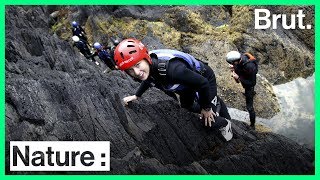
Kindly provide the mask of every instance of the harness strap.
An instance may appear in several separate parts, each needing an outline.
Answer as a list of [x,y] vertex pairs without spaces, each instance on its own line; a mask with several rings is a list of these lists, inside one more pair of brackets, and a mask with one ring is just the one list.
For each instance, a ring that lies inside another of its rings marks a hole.
[[[166,75],[167,71],[166,72],[167,64],[168,64],[170,60],[162,60],[158,59],[159,63],[158,61],[157,69],[159,73],[159,75],[164,76]],[[191,65],[194,67],[191,67],[193,71],[197,72],[198,73],[201,75],[203,75],[205,71],[204,63],[202,61],[198,60],[200,65],[200,70],[198,70],[195,66],[195,64]],[[189,66],[191,66],[190,64]]]
[[157,67],[159,74],[159,75],[164,76],[166,76],[166,72],[167,64],[169,61],[165,61],[159,60],[161,62],[158,63],[158,67]]

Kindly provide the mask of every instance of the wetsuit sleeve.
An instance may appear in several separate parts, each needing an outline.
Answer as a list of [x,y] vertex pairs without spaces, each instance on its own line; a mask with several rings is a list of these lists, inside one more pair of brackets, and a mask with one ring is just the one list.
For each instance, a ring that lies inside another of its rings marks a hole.
[[135,94],[137,97],[141,97],[144,92],[149,88],[151,87],[151,81],[147,79],[147,80],[141,82],[140,86],[136,92]]
[[210,94],[210,88],[209,81],[204,77],[188,68],[183,62],[178,61],[174,60],[176,61],[170,61],[169,65],[167,69],[167,78],[171,83],[180,84],[188,87],[199,93],[199,103],[201,108],[209,108],[211,107]]
[[246,76],[249,78],[244,78],[240,76],[240,79],[239,79],[241,83],[245,86],[250,87],[254,86],[256,82],[256,78],[257,68],[255,64],[253,63],[249,63],[245,65],[244,70],[246,74]]

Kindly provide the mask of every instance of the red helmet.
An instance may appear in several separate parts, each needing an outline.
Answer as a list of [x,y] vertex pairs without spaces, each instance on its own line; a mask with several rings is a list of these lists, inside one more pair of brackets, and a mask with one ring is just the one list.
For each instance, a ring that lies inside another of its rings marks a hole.
[[147,49],[141,42],[141,41],[131,38],[130,39],[126,39],[122,41],[122,42],[118,44],[114,52],[114,59],[117,65],[120,70],[125,70],[133,66],[137,63],[143,59],[145,59],[151,64],[152,62]]

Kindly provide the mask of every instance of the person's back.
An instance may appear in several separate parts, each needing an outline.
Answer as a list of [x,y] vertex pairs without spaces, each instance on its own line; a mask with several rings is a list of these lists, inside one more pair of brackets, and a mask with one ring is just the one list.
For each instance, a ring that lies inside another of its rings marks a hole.
[[257,60],[250,60],[248,56],[246,54],[242,54],[244,55],[241,55],[241,62],[238,64],[234,66],[235,72],[237,74],[241,77],[239,78],[242,79],[241,83],[243,87],[252,87],[256,85],[256,75],[258,71],[258,65],[256,61]]
[[[187,68],[202,75],[205,75],[204,71],[204,64],[189,54],[180,51],[168,49],[159,49],[150,51],[150,55],[152,58],[152,72],[151,76],[154,76],[154,80],[159,84],[162,84],[163,88],[164,89],[177,92],[183,90],[192,88],[182,84],[177,85],[177,79],[181,77],[185,77],[183,71]],[[188,81],[194,81],[192,80],[198,81],[197,79],[191,78],[189,79],[184,79]],[[194,88],[196,87],[191,87]]]
[[106,51],[108,50],[103,49],[98,51],[98,56],[101,60],[105,60],[105,61],[111,58],[110,54]]

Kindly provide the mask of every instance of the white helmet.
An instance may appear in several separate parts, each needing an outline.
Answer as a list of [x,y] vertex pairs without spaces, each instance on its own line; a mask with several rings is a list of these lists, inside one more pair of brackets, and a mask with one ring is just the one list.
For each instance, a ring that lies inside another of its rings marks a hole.
[[230,64],[234,64],[232,63],[241,59],[241,54],[237,51],[231,51],[229,52],[228,52],[226,56],[226,61]]
[[103,46],[98,42],[95,42],[93,46],[94,46],[95,49],[99,49]]
[[73,36],[72,39],[74,42],[79,42],[80,40],[81,39],[77,36]]

